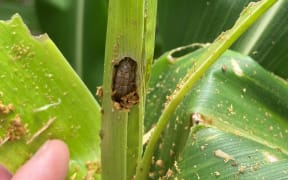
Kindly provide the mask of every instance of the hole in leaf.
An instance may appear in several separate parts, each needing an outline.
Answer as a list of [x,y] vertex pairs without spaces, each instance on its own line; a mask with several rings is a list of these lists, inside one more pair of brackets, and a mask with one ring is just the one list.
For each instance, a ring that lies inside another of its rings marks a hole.
[[170,62],[174,63],[177,59],[178,58],[182,57],[197,50],[197,49],[205,47],[209,45],[210,44],[207,44],[195,43],[190,45],[179,47],[170,51],[167,57]]

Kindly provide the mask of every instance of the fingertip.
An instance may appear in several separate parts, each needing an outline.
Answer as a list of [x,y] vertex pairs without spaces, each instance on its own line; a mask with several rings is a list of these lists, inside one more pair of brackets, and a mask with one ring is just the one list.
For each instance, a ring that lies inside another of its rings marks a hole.
[[[45,149],[49,148],[50,151],[48,152],[52,153],[52,151],[59,154],[60,155],[62,155],[62,160],[64,160],[68,162],[69,162],[69,149],[67,145],[61,140],[56,139],[52,140],[49,140],[44,143],[44,145],[42,145],[40,149],[43,148],[45,152]],[[59,156],[55,154],[54,154],[54,156]],[[45,153],[47,153],[46,151]]]
[[46,180],[51,180],[49,179],[58,180],[64,180],[66,177],[68,171],[69,161],[69,151],[68,147],[63,141],[59,140],[50,140],[45,143],[41,147],[31,159],[23,166],[18,170],[13,178],[13,180],[23,180],[27,179],[32,180],[39,180],[37,179]]

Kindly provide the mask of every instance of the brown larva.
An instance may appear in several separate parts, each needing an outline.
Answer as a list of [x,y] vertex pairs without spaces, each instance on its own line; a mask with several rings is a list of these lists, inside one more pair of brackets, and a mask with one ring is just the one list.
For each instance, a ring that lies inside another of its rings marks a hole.
[[120,103],[123,99],[123,97],[131,93],[136,92],[136,75],[137,65],[135,61],[132,58],[128,57],[124,57],[119,63],[114,66],[113,87],[112,85],[113,96],[112,96],[114,101],[116,101]]

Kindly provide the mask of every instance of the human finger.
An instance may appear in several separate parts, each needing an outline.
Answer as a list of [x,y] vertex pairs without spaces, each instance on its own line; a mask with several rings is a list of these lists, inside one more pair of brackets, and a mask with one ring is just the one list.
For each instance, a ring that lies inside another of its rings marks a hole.
[[63,142],[59,140],[49,140],[43,145],[41,147],[31,159],[17,171],[12,180],[52,180],[50,179],[57,180],[65,180],[67,174],[69,162],[69,151],[67,145]]

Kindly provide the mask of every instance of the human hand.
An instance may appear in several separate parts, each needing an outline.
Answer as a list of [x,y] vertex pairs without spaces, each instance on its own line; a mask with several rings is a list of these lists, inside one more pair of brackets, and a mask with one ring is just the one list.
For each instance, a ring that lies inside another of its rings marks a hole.
[[57,180],[65,180],[68,171],[69,159],[69,151],[67,145],[63,142],[59,140],[49,140],[41,146],[41,147],[32,158],[28,161],[19,169],[17,171],[14,175],[10,174],[5,168],[0,165],[0,180]]

